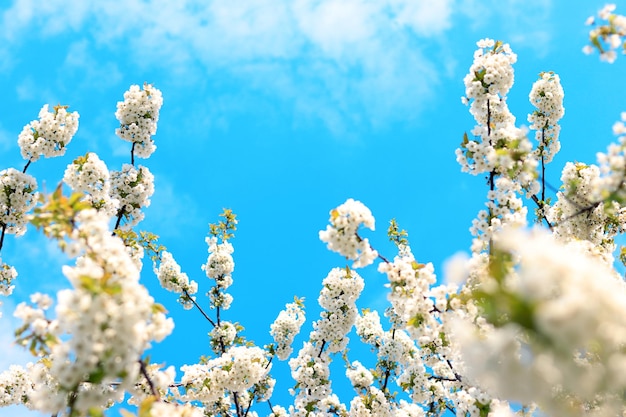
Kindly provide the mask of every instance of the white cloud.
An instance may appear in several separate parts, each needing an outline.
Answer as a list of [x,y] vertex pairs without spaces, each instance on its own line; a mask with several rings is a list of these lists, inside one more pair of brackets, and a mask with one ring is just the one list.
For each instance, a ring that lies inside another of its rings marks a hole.
[[434,36],[451,27],[452,0],[390,0],[390,3],[396,15],[396,20],[401,24],[409,27],[417,33],[423,36]]
[[[416,42],[415,37],[437,34],[450,27],[450,0],[282,0],[203,1],[193,0],[174,2],[165,0],[113,2],[83,1],[69,9],[64,0],[48,0],[43,7],[31,0],[17,0],[3,16],[4,40],[20,43],[28,30],[29,36],[49,36],[57,33],[81,30],[91,32],[92,41],[81,40],[72,45],[65,64],[72,68],[92,68],[91,78],[100,79],[110,68],[96,68],[89,52],[90,45],[116,51],[140,65],[160,65],[180,76],[199,69],[205,74],[224,69],[232,76],[264,93],[276,95],[299,109],[305,109],[310,113],[298,116],[322,118],[336,131],[346,130],[357,120],[361,124],[383,124],[387,121],[409,118],[416,111],[415,102],[422,102],[438,82],[438,76]],[[198,78],[182,76],[181,80]]]
[[123,2],[82,1],[68,9],[65,0],[49,0],[43,5],[33,0],[16,0],[11,8],[4,13],[0,31],[6,41],[18,44],[25,39],[79,31],[83,39],[73,44],[65,62],[69,69],[88,70],[87,79],[100,80],[111,74],[116,81],[120,75],[115,64],[96,62],[89,48],[108,50],[135,65],[166,69],[182,83],[191,85],[218,72],[226,74],[243,87],[242,91],[260,92],[282,100],[296,110],[295,120],[321,119],[335,132],[345,132],[357,126],[375,126],[414,117],[435,93],[453,57],[448,47],[439,48],[439,57],[425,54],[428,46],[445,44],[444,32],[452,27],[454,13],[468,15],[478,25],[498,19],[504,20],[513,40],[530,44],[537,39],[549,40],[546,21],[552,2],[540,0],[462,0],[240,0],[234,2],[230,0],[130,0]]
[[542,57],[550,52],[551,30],[553,4],[552,0],[461,0],[458,6],[460,11],[472,20],[474,28],[480,28],[497,21],[503,22],[504,33],[508,36],[503,41],[510,43],[514,50],[520,46],[532,48]]
[[[70,45],[63,65],[61,71],[70,76],[73,81],[72,88],[78,88],[82,87],[92,89],[98,89],[102,90],[118,83],[122,77],[121,73],[116,63],[112,62],[99,62],[93,55],[92,51],[93,45],[85,38],[75,42]],[[76,85],[76,80],[79,80],[82,85]],[[73,76],[80,74],[80,78]]]
[[358,0],[329,0],[321,2],[310,0],[296,0],[293,9],[295,18],[302,33],[307,40],[318,47],[327,56],[339,60],[348,51],[363,44],[369,44],[376,35],[377,24],[376,18],[380,11],[380,4]]

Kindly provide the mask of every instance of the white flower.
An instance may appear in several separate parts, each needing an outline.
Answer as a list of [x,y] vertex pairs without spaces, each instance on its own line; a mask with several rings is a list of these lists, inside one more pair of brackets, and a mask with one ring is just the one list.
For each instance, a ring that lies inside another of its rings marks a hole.
[[35,206],[37,199],[37,193],[35,192],[37,185],[35,178],[11,168],[0,171],[0,187],[4,192],[0,193],[0,228],[10,234],[21,235],[25,234],[27,219],[25,214]]
[[295,337],[300,331],[301,327],[305,321],[305,312],[299,304],[294,302],[286,305],[285,310],[281,311],[272,325],[270,329],[270,334],[273,338],[276,345],[276,353],[279,359],[284,360],[292,353],[292,344]]
[[12,294],[14,287],[12,284],[13,280],[18,276],[17,272],[14,267],[2,262],[0,257],[0,294],[7,296]]
[[200,401],[208,403],[215,401],[223,396],[225,391],[237,392],[242,393],[265,378],[270,371],[271,367],[266,357],[266,352],[257,347],[234,346],[230,348],[218,358],[213,359],[202,365],[194,365],[180,367],[184,374],[181,381],[186,390],[183,399],[187,401]]
[[320,240],[327,243],[328,248],[333,251],[339,253],[349,259],[354,260],[353,267],[355,268],[367,266],[373,262],[377,257],[379,253],[372,249],[367,238],[361,238],[358,234],[358,228],[363,225],[371,230],[375,229],[375,221],[369,209],[362,203],[349,198],[346,202],[330,212],[330,223],[325,230],[319,232]]
[[38,160],[42,154],[45,158],[64,155],[67,146],[72,139],[78,128],[78,124],[79,114],[76,112],[68,113],[65,106],[56,106],[53,113],[48,111],[48,106],[46,103],[39,112],[39,120],[32,121],[24,127],[18,138],[18,144],[23,158],[33,162]]
[[148,158],[156,149],[152,137],[156,132],[160,108],[163,102],[161,91],[148,84],[144,84],[142,91],[137,85],[132,85],[128,91],[124,94],[124,101],[117,104],[116,118],[120,121],[120,127],[116,129],[116,134],[122,139],[133,143],[133,154],[141,158]]
[[366,389],[373,383],[374,379],[372,373],[366,368],[358,361],[353,361],[351,366],[346,369],[346,375],[350,381],[352,385],[357,391],[361,389]]
[[195,281],[190,281],[186,273],[181,272],[181,268],[170,253],[164,250],[161,255],[160,263],[158,268],[154,267],[154,271],[163,287],[164,288],[169,291],[181,294],[179,301],[185,309],[189,309],[193,307],[193,303],[191,298],[196,299],[192,296],[197,293],[198,286]]
[[150,198],[154,192],[154,177],[148,168],[141,166],[137,168],[129,164],[124,164],[121,171],[110,171],[111,187],[111,197],[119,202],[119,210],[117,214],[120,219],[126,220],[122,227],[127,229],[136,225],[144,218],[144,214],[141,209],[150,205]]
[[[451,333],[455,342],[462,350],[469,377],[500,398],[524,402],[537,402],[544,412],[551,415],[586,415],[583,407],[572,409],[568,397],[584,404],[592,404],[607,415],[615,415],[616,411],[612,398],[620,395],[626,387],[626,357],[623,348],[626,338],[626,326],[622,318],[626,315],[626,285],[611,267],[579,250],[577,246],[563,244],[542,229],[529,232],[509,230],[495,236],[495,249],[511,255],[515,265],[501,280],[507,295],[499,300],[502,307],[512,300],[510,308],[525,308],[525,313],[517,318],[511,316],[497,327],[483,326],[479,329],[468,320],[458,320]],[[483,287],[488,294],[493,291],[493,283]],[[484,276],[482,281],[487,284],[491,278]]]
[[90,152],[83,156],[78,158],[68,165],[65,171],[63,180],[73,191],[86,194],[87,201],[91,203],[93,207],[111,217],[117,213],[119,201],[111,197],[110,192],[111,185],[109,171],[106,165],[95,153]]
[[558,137],[560,131],[560,127],[557,123],[564,115],[563,101],[564,95],[559,76],[550,72],[545,72],[540,74],[539,80],[534,83],[529,96],[530,101],[538,109],[528,116],[528,120],[531,124],[530,128],[537,131],[535,137],[540,145],[535,152],[538,158],[543,157],[543,162],[547,163],[551,161],[560,148],[560,143]]

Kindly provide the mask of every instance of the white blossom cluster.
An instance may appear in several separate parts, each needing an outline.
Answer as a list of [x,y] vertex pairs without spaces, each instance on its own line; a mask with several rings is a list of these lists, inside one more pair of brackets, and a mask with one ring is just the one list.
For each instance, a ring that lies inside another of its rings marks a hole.
[[353,326],[358,313],[355,303],[364,288],[364,281],[356,272],[346,269],[334,268],[323,281],[318,303],[323,309],[320,319],[315,322],[313,331],[310,336],[311,340],[321,343],[325,343],[326,349],[331,353],[339,352],[345,349],[349,340],[347,336]]
[[0,257],[0,295],[8,296],[12,294],[14,287],[12,283],[17,276],[17,272],[14,267],[2,262],[2,260]]
[[537,158],[542,158],[543,162],[547,163],[551,162],[554,156],[560,149],[559,135],[560,129],[558,122],[564,115],[563,99],[564,95],[559,76],[551,72],[544,72],[540,74],[539,79],[534,83],[529,96],[530,101],[537,109],[527,117],[530,124],[530,128],[536,131],[535,137],[539,144],[534,152]]
[[590,197],[590,201],[595,202],[606,201],[610,199],[618,202],[622,205],[626,205],[626,186],[624,186],[624,180],[626,177],[626,128],[624,124],[626,121],[626,112],[621,113],[621,120],[615,123],[613,127],[614,134],[618,135],[618,141],[609,145],[606,153],[598,153],[597,158],[600,170],[600,177],[595,181],[593,193]]
[[297,357],[289,360],[292,378],[296,381],[297,392],[291,390],[291,394],[295,394],[294,405],[289,407],[289,415],[293,417],[305,417],[310,415],[313,407],[316,411],[315,415],[328,416],[333,415],[328,411],[334,409],[346,413],[346,408],[332,392],[329,367],[331,360],[330,353],[317,343],[305,342]]
[[613,262],[613,254],[615,247],[614,238],[618,232],[624,231],[626,224],[626,210],[614,201],[610,205],[611,216],[607,214],[605,204],[594,201],[597,196],[596,188],[600,181],[600,167],[593,165],[567,162],[563,169],[561,179],[563,185],[562,190],[557,193],[558,199],[548,212],[548,218],[554,223],[553,230],[555,236],[562,242],[576,244],[582,247],[584,246],[589,253],[600,257],[610,266]]
[[109,171],[106,165],[95,153],[90,152],[83,156],[78,158],[68,165],[64,174],[63,181],[75,192],[85,193],[87,201],[91,203],[94,208],[110,217],[114,216],[118,212],[119,201],[111,197],[111,185]]
[[366,390],[369,386],[373,384],[374,378],[371,372],[358,361],[354,361],[346,370],[346,375],[350,381],[354,389],[358,392],[362,390]]
[[389,331],[383,331],[379,316],[376,312],[368,311],[358,318],[355,325],[357,334],[359,335],[362,341],[370,345],[377,355],[377,363],[375,372],[379,378],[383,375],[388,374],[388,378],[393,379],[400,374],[404,374],[401,378],[406,378],[408,375],[403,373],[408,370],[411,373],[418,369],[418,378],[426,378],[425,370],[414,341],[405,331],[396,328]]
[[141,209],[150,205],[150,198],[154,192],[154,177],[148,168],[141,166],[137,168],[129,164],[124,164],[121,171],[110,171],[111,189],[111,198],[119,201],[119,209],[117,215],[126,220],[122,229],[128,229],[138,224],[144,218],[144,214]]
[[226,241],[218,244],[217,236],[206,237],[209,255],[206,263],[202,267],[208,278],[215,280],[216,284],[209,293],[212,308],[229,309],[233,299],[231,295],[225,292],[232,284],[233,280],[231,275],[235,266],[232,254],[234,250],[232,245]]
[[[484,325],[480,333],[470,321],[458,321],[451,332],[463,354],[468,375],[495,396],[511,399],[524,403],[536,402],[546,414],[575,416],[590,415],[614,415],[622,413],[622,394],[626,384],[626,355],[623,349],[626,338],[626,325],[623,320],[626,313],[626,285],[607,264],[581,251],[577,245],[564,245],[547,232],[539,230],[527,233],[510,229],[495,238],[495,249],[512,256],[516,266],[507,273],[501,284],[500,291],[506,291],[507,298],[517,300],[511,305],[526,309],[531,316],[510,314],[506,323],[501,323],[487,331]],[[493,282],[483,287],[487,294],[498,289]]]
[[292,346],[294,338],[299,333],[301,328],[305,321],[305,313],[300,303],[295,302],[293,303],[288,303],[278,316],[270,328],[270,334],[274,340],[276,354],[280,360],[284,360],[289,357],[293,350]]
[[518,58],[511,50],[509,45],[487,39],[477,42],[478,48],[474,55],[474,61],[465,79],[466,94],[462,102],[470,105],[470,112],[478,124],[472,130],[473,139],[465,136],[460,148],[456,150],[457,159],[463,171],[476,175],[483,173],[505,175],[512,179],[518,179],[529,194],[536,194],[539,186],[535,179],[536,159],[528,157],[532,150],[532,145],[526,136],[526,131],[515,126],[515,118],[510,112],[506,103],[506,95],[512,86],[514,78],[513,65]]
[[404,324],[414,319],[420,326],[411,326],[412,335],[417,338],[421,336],[420,332],[436,325],[436,316],[431,313],[435,307],[434,302],[429,296],[430,292],[430,287],[436,283],[436,278],[433,265],[431,263],[424,265],[418,263],[411,254],[407,256],[397,256],[392,263],[381,263],[378,268],[379,272],[386,274],[389,281],[390,291],[388,298],[394,308],[394,312]]
[[397,402],[389,400],[385,395],[384,391],[374,386],[370,386],[365,394],[354,397],[350,403],[350,408],[348,416],[353,417],[376,417],[380,416],[395,417],[424,417],[428,414],[420,405],[401,400]]
[[289,364],[292,376],[296,383],[297,390],[291,390],[295,397],[294,404],[290,409],[290,416],[308,416],[312,409],[319,410],[320,415],[330,415],[330,410],[335,410],[339,413],[345,412],[345,407],[332,392],[330,384],[330,371],[331,353],[339,352],[345,349],[349,340],[347,336],[359,315],[355,303],[364,287],[364,280],[354,271],[349,269],[333,268],[323,282],[323,287],[318,302],[323,309],[318,320],[313,325],[313,330],[309,336],[309,341],[304,343],[296,358],[290,359]]
[[[392,331],[383,331],[378,313],[368,311],[358,318],[356,324],[357,334],[377,352],[378,361],[376,371],[378,375],[387,373],[410,397],[414,405],[426,407],[430,404],[451,404],[462,416],[466,411],[475,416],[497,403],[483,391],[465,383],[461,376],[463,365],[458,348],[452,344],[449,335],[450,330],[448,322],[458,316],[475,318],[479,312],[471,303],[463,304],[457,294],[458,288],[455,284],[433,286],[437,283],[432,264],[421,264],[416,261],[409,248],[402,248],[400,255],[395,258],[393,263],[380,263],[379,271],[387,274],[391,291],[388,297],[392,304],[394,317],[390,317],[392,323],[400,327]],[[472,263],[461,262],[463,269]]]
[[34,408],[28,399],[31,398],[36,387],[31,376],[30,369],[34,365],[30,364],[28,368],[16,365],[11,365],[8,370],[0,373],[0,407],[23,404],[27,406],[30,410]]
[[379,254],[373,249],[372,249],[367,238],[361,238],[358,234],[358,228],[363,225],[371,230],[375,229],[375,220],[370,211],[362,202],[349,199],[347,201],[330,212],[330,223],[325,230],[319,231],[319,236],[322,241],[327,243],[328,248],[333,251],[339,253],[349,259],[354,261],[353,268],[363,267],[371,264]]
[[[587,54],[591,54],[595,47],[600,53],[600,59],[607,62],[612,63],[617,59],[617,50],[622,49],[622,53],[626,53],[626,16],[620,15],[613,13],[616,8],[616,4],[606,4],[598,13],[598,17],[602,20],[607,22],[607,24],[591,29],[589,33],[589,37],[592,44],[584,47],[583,52]],[[591,15],[586,22],[589,25],[595,25],[595,18]]]
[[166,402],[162,401],[158,401],[151,404],[149,411],[149,417],[205,417],[203,410],[188,403],[183,405],[175,403]]
[[185,401],[199,401],[203,403],[212,403],[217,401],[225,395],[226,391],[242,393],[262,381],[269,373],[271,366],[266,356],[266,352],[258,347],[235,346],[230,348],[218,358],[212,359],[205,364],[191,365],[180,367],[184,374],[181,381],[186,393],[180,398]]
[[21,150],[21,154],[24,159],[34,162],[38,160],[42,155],[47,158],[64,155],[67,146],[75,134],[78,128],[79,113],[75,112],[69,113],[66,109],[67,106],[56,106],[53,112],[49,112],[47,104],[42,107],[39,113],[39,120],[32,121],[24,127],[18,138],[18,144]]
[[170,366],[165,369],[161,369],[161,365],[157,364],[150,364],[145,366],[145,370],[149,377],[149,379],[152,384],[152,389],[146,378],[141,378],[135,385],[131,391],[132,395],[128,402],[129,404],[136,405],[140,405],[142,401],[153,395],[152,390],[153,387],[159,397],[163,397],[168,395],[171,387],[175,390],[175,382],[176,371],[174,367]]
[[193,306],[193,301],[188,297],[192,297],[197,293],[198,285],[194,280],[190,281],[186,273],[183,273],[180,266],[169,252],[165,251],[162,252],[159,266],[154,268],[154,272],[157,276],[162,287],[169,291],[181,294],[179,301],[185,309],[191,309]]
[[233,344],[237,335],[237,330],[236,326],[232,323],[227,321],[222,321],[209,332],[211,339],[211,343],[216,343],[221,349],[221,346],[229,346]]
[[21,172],[13,168],[10,168],[0,171],[0,228],[7,233],[19,236],[25,234],[27,220],[26,213],[32,209],[36,203],[37,199],[37,184],[35,178],[27,174]]
[[48,320],[45,315],[45,311],[52,305],[52,300],[48,295],[40,293],[33,293],[30,298],[31,302],[37,306],[35,307],[30,306],[24,302],[17,305],[12,316],[21,320],[23,324],[29,326],[32,331],[32,334],[38,337],[43,338],[53,334],[56,330],[57,322]]
[[56,319],[54,323],[58,343],[51,346],[49,375],[55,384],[41,386],[33,395],[31,400],[36,408],[45,412],[56,413],[68,406],[67,399],[71,398],[72,407],[78,412],[84,413],[90,408],[121,399],[119,393],[134,386],[139,374],[139,359],[152,340],[160,341],[172,331],[173,322],[154,309],[154,300],[139,282],[139,272],[130,258],[122,241],[111,234],[106,216],[90,208],[78,213],[78,227],[72,233],[72,237],[78,242],[85,254],[78,258],[74,267],[65,266],[62,271],[74,288],[63,290],[57,294]]
[[[392,412],[389,402],[382,391],[376,387],[370,386],[366,395],[354,397],[350,404],[350,409],[349,416],[354,417],[394,417],[396,414]],[[423,411],[420,415],[424,415]]]
[[513,181],[506,177],[500,177],[495,180],[495,189],[488,191],[486,205],[488,210],[482,210],[478,213],[478,217],[473,220],[470,232],[475,238],[472,242],[472,252],[477,253],[486,250],[489,246],[494,234],[505,226],[518,227],[526,226],[527,207],[523,203],[522,199],[517,195],[522,191],[519,183]]
[[120,123],[120,127],[116,129],[116,134],[122,139],[133,143],[133,151],[135,155],[141,158],[148,158],[156,149],[152,137],[156,132],[160,109],[163,103],[161,91],[148,84],[144,84],[142,91],[138,85],[132,85],[128,91],[124,93],[124,101],[117,104],[116,117]]

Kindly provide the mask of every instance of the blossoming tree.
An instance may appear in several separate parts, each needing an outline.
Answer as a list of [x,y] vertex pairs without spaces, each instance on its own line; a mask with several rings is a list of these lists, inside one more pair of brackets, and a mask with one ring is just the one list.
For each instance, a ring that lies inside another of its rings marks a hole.
[[[423,263],[411,250],[406,232],[392,221],[387,233],[398,249],[394,258],[383,256],[359,233],[362,227],[374,230],[375,219],[367,207],[352,198],[330,211],[329,226],[318,235],[328,248],[349,260],[350,265],[329,270],[318,300],[322,310],[304,344],[294,353],[293,342],[305,320],[303,299],[289,303],[268,328],[274,342],[260,347],[244,340],[240,326],[222,318],[234,300],[229,293],[234,267],[232,239],[238,222],[233,211],[225,210],[206,238],[209,255],[203,269],[211,283],[206,311],[197,297],[198,289],[153,234],[136,231],[154,190],[152,175],[147,167],[136,164],[135,158],[148,158],[157,149],[153,141],[162,102],[161,92],[151,85],[132,86],[117,107],[118,136],[130,144],[130,163],[114,172],[93,152],[78,158],[68,165],[61,184],[51,195],[38,194],[36,179],[26,172],[41,157],[62,156],[78,128],[79,114],[67,112],[67,106],[43,107],[38,118],[25,126],[18,140],[25,163],[22,170],[11,168],[0,171],[0,251],[6,234],[22,235],[29,223],[57,244],[74,263],[62,269],[70,287],[53,296],[37,293],[13,312],[24,324],[16,330],[16,341],[29,349],[34,361],[26,366],[12,366],[0,374],[0,406],[21,405],[54,416],[103,416],[116,403],[127,401],[136,412],[122,411],[127,416],[409,416],[440,415],[503,416],[538,413],[557,416],[620,415],[626,412],[626,286],[614,267],[615,237],[626,228],[626,112],[613,127],[619,141],[598,157],[598,165],[567,163],[562,172],[562,185],[554,199],[547,198],[546,168],[560,148],[558,123],[564,113],[559,75],[544,71],[532,87],[529,100],[536,109],[527,117],[533,133],[518,127],[505,99],[512,86],[516,56],[505,42],[480,40],[466,79],[464,100],[477,123],[456,151],[462,171],[487,177],[486,206],[472,223],[471,257],[453,260],[445,284],[438,284],[432,263]],[[162,287],[176,294],[184,309],[195,309],[212,325],[210,352],[197,363],[180,367],[180,378],[172,367],[151,364],[147,358],[151,343],[169,336],[174,323],[139,281],[139,271],[148,257]],[[598,15],[603,24],[592,29],[587,53],[597,49],[605,61],[615,61],[618,49],[625,49],[626,19],[607,6]],[[358,271],[375,263],[388,280],[388,311],[358,310],[356,302],[365,284]],[[294,382],[292,404],[273,404],[272,362],[288,360]],[[372,367],[347,360],[344,354],[352,329],[377,357]],[[345,375],[355,391],[350,399],[342,398],[333,392],[330,362],[343,357],[346,362]],[[10,297],[18,271],[0,260],[0,293]],[[534,206],[538,226],[527,226],[528,205]]]

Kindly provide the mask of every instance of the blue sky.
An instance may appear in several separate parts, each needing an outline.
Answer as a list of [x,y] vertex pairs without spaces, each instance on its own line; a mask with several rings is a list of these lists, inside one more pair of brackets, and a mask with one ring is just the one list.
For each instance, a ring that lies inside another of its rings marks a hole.
[[[329,210],[351,197],[366,203],[377,219],[377,232],[365,234],[384,255],[394,256],[384,233],[391,217],[408,231],[415,255],[422,262],[433,262],[440,277],[445,260],[456,252],[469,250],[471,220],[482,207],[487,189],[483,178],[462,174],[453,154],[465,131],[471,131],[474,122],[459,98],[465,93],[462,80],[471,63],[476,41],[487,36],[510,43],[518,58],[515,83],[508,102],[520,125],[527,125],[528,93],[541,70],[559,73],[565,92],[566,113],[562,123],[562,151],[548,167],[547,180],[558,187],[561,169],[567,160],[589,162],[613,140],[611,126],[625,109],[626,85],[623,57],[611,66],[581,53],[588,30],[583,21],[603,6],[603,2],[555,0],[283,0],[195,1],[139,0],[82,2],[17,0],[0,5],[0,169],[23,166],[16,139],[23,126],[35,118],[42,104],[68,104],[81,115],[79,130],[64,158],[38,161],[28,169],[50,191],[62,176],[65,164],[88,151],[96,151],[112,170],[129,161],[129,146],[115,136],[115,106],[131,84],[153,83],[164,95],[153,158],[139,162],[149,167],[156,177],[156,192],[140,229],[156,232],[187,273],[200,284],[200,294],[210,287],[199,266],[206,261],[205,232],[225,206],[234,209],[240,221],[235,245],[234,304],[227,317],[246,326],[246,336],[261,345],[269,342],[269,325],[294,294],[306,298],[309,326],[319,313],[316,301],[321,282],[333,266],[345,266],[345,261],[325,249],[317,234],[327,223]],[[0,344],[9,353],[0,359],[0,371],[12,361],[24,362],[28,357],[9,344],[13,322],[9,308],[35,290],[53,293],[66,286],[58,250],[31,229],[24,238],[6,240],[1,258],[19,269],[14,301],[5,301],[4,315],[0,320]],[[158,289],[148,264],[142,278],[177,321],[174,335],[153,349],[152,359],[180,366],[208,353],[207,325],[196,311],[183,312],[172,295]],[[358,306],[385,309],[384,277],[371,268],[363,272],[367,288]],[[286,393],[292,381],[278,383],[275,402],[289,405]],[[617,12],[626,13],[626,1],[617,1]],[[275,366],[277,375],[284,379],[285,364]]]

